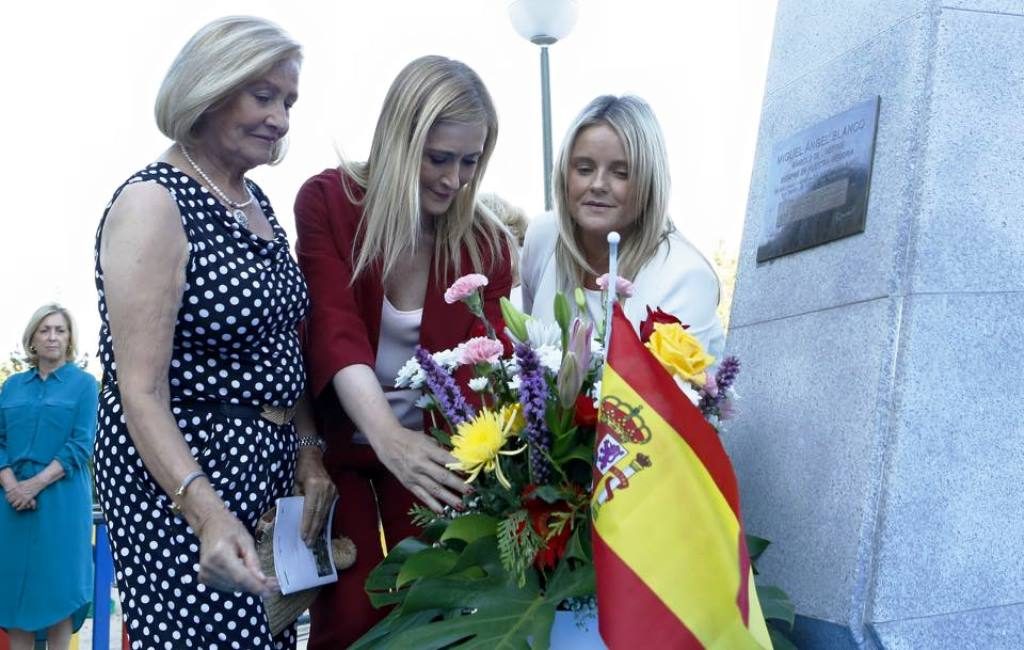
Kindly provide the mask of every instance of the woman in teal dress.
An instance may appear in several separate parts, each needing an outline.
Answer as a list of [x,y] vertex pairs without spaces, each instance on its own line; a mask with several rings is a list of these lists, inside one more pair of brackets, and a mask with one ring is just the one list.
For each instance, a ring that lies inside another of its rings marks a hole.
[[32,369],[10,377],[0,389],[0,480],[6,497],[0,504],[0,625],[8,632],[12,650],[32,649],[36,636],[45,637],[49,648],[67,649],[72,632],[80,628],[91,601],[93,569],[91,547],[92,517],[91,479],[88,466],[96,428],[97,380],[71,362],[76,354],[74,321],[67,310],[53,303],[36,310],[25,331],[23,342]]

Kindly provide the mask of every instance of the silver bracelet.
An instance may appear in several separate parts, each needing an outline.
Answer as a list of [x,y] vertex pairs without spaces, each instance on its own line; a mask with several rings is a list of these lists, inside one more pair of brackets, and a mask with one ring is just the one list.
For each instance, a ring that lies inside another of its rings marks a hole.
[[171,511],[175,514],[181,514],[181,506],[179,502],[189,485],[197,479],[201,477],[208,477],[202,470],[196,470],[186,475],[172,496]]
[[315,434],[309,434],[305,435],[298,436],[298,448],[301,449],[307,447],[316,447],[323,453],[326,449],[326,442],[319,436]]

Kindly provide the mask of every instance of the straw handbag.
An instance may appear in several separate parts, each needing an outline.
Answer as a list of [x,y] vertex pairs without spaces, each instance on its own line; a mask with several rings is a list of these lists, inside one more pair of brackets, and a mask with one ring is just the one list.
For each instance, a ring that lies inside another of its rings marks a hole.
[[[315,601],[319,586],[285,595],[278,593],[263,599],[271,632],[275,636],[297,619]],[[267,575],[275,575],[273,548],[274,523],[276,516],[276,507],[271,509],[263,515],[257,525],[256,543],[261,570]],[[347,536],[331,539],[333,558],[338,571],[348,568],[354,564],[356,557],[356,546]]]

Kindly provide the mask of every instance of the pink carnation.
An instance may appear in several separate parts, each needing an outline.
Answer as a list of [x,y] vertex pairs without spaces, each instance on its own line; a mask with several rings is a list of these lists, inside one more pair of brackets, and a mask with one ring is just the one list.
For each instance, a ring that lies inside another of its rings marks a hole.
[[452,304],[470,297],[479,288],[487,285],[489,281],[485,275],[473,273],[465,275],[457,279],[445,292],[444,297],[446,303]]
[[[634,292],[633,284],[628,280],[620,276],[616,277],[616,292],[617,296],[626,297],[632,297]],[[595,280],[599,288],[603,291],[607,290],[608,286],[608,274],[603,274]]]
[[478,363],[491,362],[497,361],[500,356],[503,352],[504,348],[501,342],[485,337],[474,337],[465,342],[460,348],[460,353],[459,360],[461,365],[473,365]]

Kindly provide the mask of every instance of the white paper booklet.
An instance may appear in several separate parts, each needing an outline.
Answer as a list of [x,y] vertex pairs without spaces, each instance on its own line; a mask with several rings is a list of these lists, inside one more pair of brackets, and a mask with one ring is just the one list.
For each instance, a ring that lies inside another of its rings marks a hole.
[[334,508],[333,503],[322,533],[313,547],[308,547],[302,539],[300,529],[304,500],[304,496],[283,497],[277,500],[273,542],[275,571],[282,593],[286,595],[298,591],[335,582],[337,577],[330,540]]

